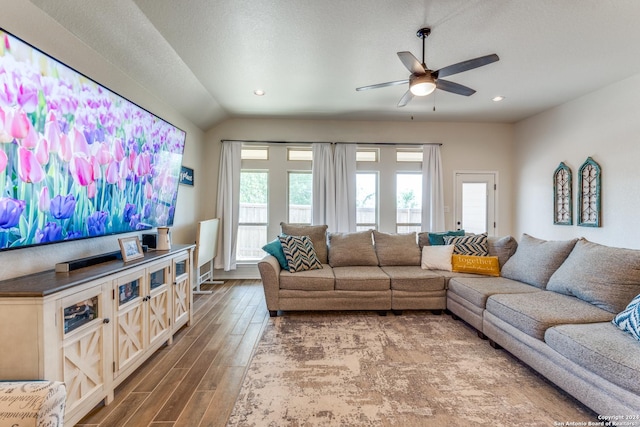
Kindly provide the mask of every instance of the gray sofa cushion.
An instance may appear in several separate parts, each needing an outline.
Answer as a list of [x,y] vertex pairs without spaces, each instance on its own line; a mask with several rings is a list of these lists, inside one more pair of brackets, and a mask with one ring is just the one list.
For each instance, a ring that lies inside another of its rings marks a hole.
[[390,290],[390,278],[384,273],[380,267],[374,266],[354,266],[350,267],[335,267],[333,270],[335,277],[335,290],[364,291],[379,291]]
[[372,230],[367,231],[346,233],[329,233],[329,264],[333,267],[356,266],[378,266],[378,261],[373,244],[372,237]]
[[486,304],[487,311],[521,331],[535,338],[542,340],[547,329],[554,326],[564,324],[607,322],[613,320],[613,314],[577,298],[564,295],[549,291],[520,294],[496,294],[489,297]]
[[629,249],[610,247],[580,239],[566,260],[551,277],[546,289],[577,297],[610,312],[615,313],[622,311],[633,298],[640,293],[640,251]]
[[498,237],[494,236],[489,236],[487,241],[488,251],[489,255],[498,257],[500,267],[502,268],[503,266],[517,250],[518,244],[516,240],[511,236]]
[[310,236],[317,257],[322,264],[328,264],[327,239],[327,225],[298,225],[281,222],[281,230],[283,234],[295,236]]
[[334,275],[332,269],[329,265],[325,264],[321,269],[310,270],[292,273],[283,269],[280,273],[279,280],[280,289],[295,290],[322,291],[330,291],[334,290]]
[[546,331],[544,339],[549,346],[568,359],[613,383],[636,394],[640,394],[640,358],[638,354],[640,350],[640,343],[629,335],[619,330],[612,323],[605,323],[580,324],[572,325],[562,325],[550,328]]
[[375,245],[375,250],[378,261],[378,265],[383,266],[419,266],[421,261],[421,253],[416,240],[416,232],[405,234],[395,234],[385,233],[374,230],[373,233]]
[[392,290],[411,291],[417,292],[441,290],[445,290],[445,280],[441,275],[428,270],[424,270],[418,266],[385,266],[381,268],[390,278],[390,285]]
[[523,234],[516,251],[503,266],[500,273],[504,277],[523,282],[544,289],[552,275],[565,260],[578,240],[576,239],[565,241],[547,241]]
[[449,291],[458,295],[478,307],[485,308],[487,299],[492,295],[500,293],[502,294],[517,293],[543,292],[539,288],[506,278],[500,277],[493,278],[481,277],[455,277],[450,279],[448,287]]

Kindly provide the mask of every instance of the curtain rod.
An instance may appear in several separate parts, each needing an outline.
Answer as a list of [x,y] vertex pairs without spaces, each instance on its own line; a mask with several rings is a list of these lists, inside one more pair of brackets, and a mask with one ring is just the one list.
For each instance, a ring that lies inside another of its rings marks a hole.
[[302,144],[325,143],[335,144],[339,143],[344,144],[377,145],[393,146],[398,145],[412,146],[417,145],[435,145],[442,146],[442,143],[411,143],[389,142],[365,142],[343,141],[335,141],[331,142],[325,141],[284,141],[262,140],[243,140],[225,139],[221,139],[221,142],[241,142],[253,144],[293,144],[291,145]]

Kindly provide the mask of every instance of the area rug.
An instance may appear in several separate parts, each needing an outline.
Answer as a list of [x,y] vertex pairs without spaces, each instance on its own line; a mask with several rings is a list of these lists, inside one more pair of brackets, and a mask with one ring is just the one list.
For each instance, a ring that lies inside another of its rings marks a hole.
[[595,421],[594,414],[504,351],[492,348],[465,324],[446,315],[437,315],[426,312],[407,312],[400,316],[383,316],[367,312],[287,313],[282,317],[271,318],[257,347],[227,426],[547,426],[559,425],[566,422]]

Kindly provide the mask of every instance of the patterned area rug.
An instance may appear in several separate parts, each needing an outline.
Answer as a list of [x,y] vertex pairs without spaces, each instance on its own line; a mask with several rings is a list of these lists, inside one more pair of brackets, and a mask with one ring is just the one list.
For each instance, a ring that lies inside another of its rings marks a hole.
[[504,351],[494,349],[463,322],[455,321],[448,315],[439,316],[426,312],[406,312],[401,316],[382,316],[367,312],[336,312],[332,313],[287,313],[283,316],[270,319],[255,353],[227,426],[550,426],[569,421],[595,421],[594,414]]

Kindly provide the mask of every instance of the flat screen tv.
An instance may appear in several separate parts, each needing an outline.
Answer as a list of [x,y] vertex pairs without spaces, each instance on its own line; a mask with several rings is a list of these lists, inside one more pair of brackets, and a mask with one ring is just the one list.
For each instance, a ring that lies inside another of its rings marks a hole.
[[173,225],[179,178],[186,133],[0,28],[0,30],[0,251],[30,246],[141,230]]

